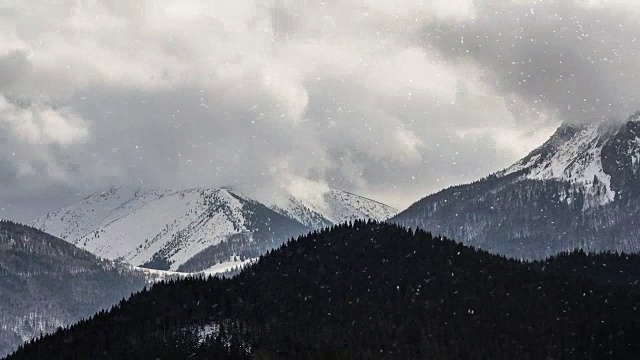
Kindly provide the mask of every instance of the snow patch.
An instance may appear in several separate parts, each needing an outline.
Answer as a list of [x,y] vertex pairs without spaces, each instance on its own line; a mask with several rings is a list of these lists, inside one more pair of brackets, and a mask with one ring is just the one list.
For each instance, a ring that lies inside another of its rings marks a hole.
[[242,268],[255,262],[259,259],[253,258],[242,261],[240,260],[233,260],[215,265],[201,272],[202,274],[209,275],[213,275],[227,272],[236,268]]

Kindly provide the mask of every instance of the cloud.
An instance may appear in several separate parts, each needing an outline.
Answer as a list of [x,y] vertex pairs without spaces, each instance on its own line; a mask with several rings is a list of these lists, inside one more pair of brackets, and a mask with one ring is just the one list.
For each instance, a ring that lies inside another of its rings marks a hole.
[[[88,132],[81,120],[70,110],[63,108],[58,109],[47,106],[34,105],[28,102],[13,101],[5,97],[0,97],[0,146],[4,151],[3,164],[7,174],[12,174],[17,179],[28,177],[36,178],[41,177],[47,178],[54,182],[71,182],[70,176],[76,170],[69,164],[64,162],[64,153],[76,144],[81,144],[88,136]],[[12,183],[11,175],[4,178]]]
[[[359,193],[401,207],[447,185],[472,180],[506,166],[531,149],[537,139],[545,137],[566,114],[562,110],[561,87],[551,89],[544,103],[533,105],[547,78],[524,90],[514,84],[519,77],[494,67],[495,54],[520,60],[538,50],[517,38],[515,51],[468,36],[521,26],[516,20],[507,21],[484,7],[475,7],[472,1],[334,1],[215,1],[185,0],[135,1],[113,0],[40,2],[25,0],[3,13],[0,31],[0,121],[4,140],[0,140],[0,182],[12,195],[0,196],[3,217],[29,218],[84,194],[114,184],[156,187],[231,186],[266,198],[276,192],[309,188],[326,189],[329,185]],[[526,22],[525,32],[544,38],[549,32]],[[533,10],[544,15],[561,5],[536,5]],[[538,69],[538,63],[509,65],[511,70]],[[593,68],[572,66],[578,77]],[[567,97],[576,112],[578,94]],[[612,96],[599,95],[605,103],[622,92],[615,90]],[[567,50],[567,59],[582,60]],[[515,14],[519,6],[503,5]],[[568,39],[553,46],[573,45]],[[49,199],[39,206],[36,197]],[[587,44],[606,51],[589,39]],[[612,14],[605,26],[614,26]],[[625,88],[632,83],[622,78]],[[464,46],[457,41],[464,35]]]
[[66,146],[84,141],[88,135],[88,129],[85,128],[81,119],[68,109],[36,105],[29,103],[12,102],[5,97],[0,97],[0,126],[5,134],[14,134],[21,143],[34,145],[41,144],[53,144],[61,146]]
[[637,78],[640,68],[637,57],[640,52],[640,41],[637,37],[640,30],[637,20],[638,12],[624,2],[592,4],[584,1],[559,0],[555,1],[520,2],[512,1],[479,1],[475,17],[457,21],[443,21],[436,19],[425,28],[425,47],[438,52],[447,60],[473,69],[481,78],[483,83],[506,98],[514,115],[527,121],[536,117],[542,121],[563,121],[580,123],[613,119],[620,120],[640,107],[640,100],[637,96],[640,86]]

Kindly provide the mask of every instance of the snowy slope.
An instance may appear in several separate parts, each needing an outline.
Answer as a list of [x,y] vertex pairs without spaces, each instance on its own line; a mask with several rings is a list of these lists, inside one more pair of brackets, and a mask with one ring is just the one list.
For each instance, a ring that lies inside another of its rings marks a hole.
[[133,199],[138,199],[139,188],[112,187],[112,188],[104,192],[88,196],[82,201],[65,208],[52,212],[32,222],[31,225],[55,236],[73,243],[78,239],[85,236],[99,228],[104,222],[106,218],[118,213],[117,208]]
[[372,219],[383,220],[396,213],[394,209],[374,201],[339,190],[331,189],[312,200],[301,201],[291,197],[286,207],[268,207],[236,191],[213,188],[198,188],[174,191],[144,190],[139,188],[113,187],[107,191],[89,196],[82,201],[50,213],[33,221],[31,225],[39,229],[64,239],[99,256],[110,259],[122,259],[134,265],[174,271],[197,272],[219,264],[233,263],[235,255],[243,259],[255,257],[293,236],[298,236],[310,230],[353,219]]
[[324,191],[320,196],[312,196],[298,197],[292,196],[287,199],[284,204],[272,205],[272,208],[283,215],[291,217],[311,228],[320,228],[345,222],[350,220],[363,219],[372,219],[382,221],[391,217],[397,213],[396,209],[376,201],[367,198],[334,188],[329,188],[328,191]]
[[233,235],[241,233],[251,233],[255,229],[248,227],[247,220],[255,205],[252,200],[243,198],[225,189],[192,189],[177,191],[145,191],[123,187],[115,187],[106,192],[90,196],[83,201],[53,212],[35,220],[31,225],[64,239],[102,257],[113,259],[120,258],[134,265],[143,265],[157,258],[161,258],[171,264],[169,269],[174,270],[186,261],[205,248],[219,244]]
[[334,223],[328,219],[319,212],[314,210],[307,206],[301,201],[291,197],[283,201],[283,203],[271,205],[271,208],[278,213],[296,220],[308,227],[314,229],[319,229],[330,226]]
[[603,164],[603,149],[608,142],[616,133],[616,128],[608,124],[594,124],[581,126],[562,126],[556,132],[546,143],[507,169],[496,174],[500,176],[504,176],[521,171],[525,179],[548,180],[552,179],[564,181],[582,186],[589,191],[598,192],[599,196],[592,205],[600,205],[608,203],[614,200],[616,194],[611,184],[611,176],[605,172]]

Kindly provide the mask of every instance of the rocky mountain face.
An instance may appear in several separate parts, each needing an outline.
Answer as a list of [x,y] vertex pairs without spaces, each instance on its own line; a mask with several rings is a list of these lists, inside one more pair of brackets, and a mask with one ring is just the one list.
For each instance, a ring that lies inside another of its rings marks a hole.
[[101,259],[64,241],[32,228],[6,221],[0,221],[0,357],[4,356],[24,342],[45,333],[49,333],[62,326],[66,326],[92,315],[102,309],[107,309],[132,293],[141,290],[150,280],[149,275],[128,265]]
[[636,252],[640,249],[640,111],[621,124],[606,123],[577,126],[564,125],[544,144],[510,167],[471,184],[456,186],[426,197],[417,202],[391,220],[404,225],[424,228],[490,251],[522,258],[543,258],[558,252],[580,248],[589,251],[617,251]]
[[266,205],[233,190],[213,188],[198,188],[175,191],[143,190],[137,188],[115,187],[107,191],[90,196],[80,202],[55,211],[35,220],[33,226],[66,240],[99,256],[111,259],[121,259],[134,265],[157,269],[196,272],[226,263],[232,263],[257,257],[292,237],[336,223],[356,218],[381,220],[390,217],[395,211],[389,207],[362,197],[334,189],[319,197],[317,201],[290,198],[284,205]]

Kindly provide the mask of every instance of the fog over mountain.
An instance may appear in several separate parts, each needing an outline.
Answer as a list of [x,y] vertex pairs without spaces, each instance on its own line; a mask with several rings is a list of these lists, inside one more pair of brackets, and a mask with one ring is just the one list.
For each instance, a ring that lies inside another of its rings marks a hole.
[[640,72],[640,63],[635,59],[640,52],[640,42],[637,38],[640,30],[632,4],[602,1],[600,6],[588,6],[589,1],[560,1],[519,2],[499,1],[478,2],[475,17],[454,22],[437,20],[426,27],[425,47],[436,51],[448,61],[474,68],[479,78],[494,91],[503,95],[515,113],[525,121],[537,116],[544,119],[559,120],[576,124],[603,121],[620,121],[640,107],[640,101],[636,95],[640,89],[637,76]]
[[356,1],[182,1],[66,0],[50,3],[28,0],[0,3],[0,187],[0,217],[26,221],[112,185],[176,188],[199,186],[231,186],[260,199],[293,191],[311,179],[314,189],[338,188],[360,194],[399,208],[448,185],[470,181],[507,166],[543,142],[560,123],[623,118],[640,106],[634,98],[638,25],[633,21],[640,11],[635,1],[538,1],[534,6],[522,1]]

